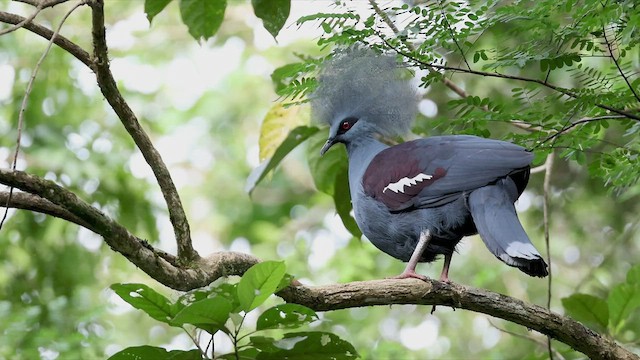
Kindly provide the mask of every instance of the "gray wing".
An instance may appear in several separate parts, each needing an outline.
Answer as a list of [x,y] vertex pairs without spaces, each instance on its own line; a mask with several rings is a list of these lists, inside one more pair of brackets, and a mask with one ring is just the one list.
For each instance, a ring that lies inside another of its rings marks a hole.
[[[381,201],[392,211],[400,211],[412,208],[422,208],[439,206],[455,200],[462,194],[492,183],[511,174],[527,170],[534,155],[519,146],[508,142],[471,136],[455,135],[457,136],[441,136],[415,140],[385,149],[374,158],[367,169],[363,178],[365,193]],[[519,188],[524,188],[529,177],[523,175],[524,184],[517,184]]]

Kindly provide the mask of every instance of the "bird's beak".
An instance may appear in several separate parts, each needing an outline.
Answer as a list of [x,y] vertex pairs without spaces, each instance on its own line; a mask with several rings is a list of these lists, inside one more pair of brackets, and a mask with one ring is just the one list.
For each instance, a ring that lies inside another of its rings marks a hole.
[[320,152],[320,154],[322,157],[325,153],[325,152],[329,150],[329,148],[335,144],[335,138],[332,137],[328,139],[322,148]]

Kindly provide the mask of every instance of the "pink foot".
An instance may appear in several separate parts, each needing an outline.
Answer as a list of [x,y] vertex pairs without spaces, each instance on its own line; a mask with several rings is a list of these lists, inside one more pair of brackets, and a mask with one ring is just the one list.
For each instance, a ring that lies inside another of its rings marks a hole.
[[448,277],[447,275],[441,275],[439,280],[442,282],[444,282],[448,284],[451,284],[452,282]]
[[425,281],[429,278],[425,276],[418,274],[414,271],[411,270],[407,271],[406,270],[400,274],[396,276],[391,277],[388,279],[402,279],[413,278]]

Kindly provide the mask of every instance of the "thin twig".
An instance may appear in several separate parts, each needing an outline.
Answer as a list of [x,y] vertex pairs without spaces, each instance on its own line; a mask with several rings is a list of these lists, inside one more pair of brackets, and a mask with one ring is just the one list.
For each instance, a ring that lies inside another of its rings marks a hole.
[[[41,66],[48,54],[52,46],[64,23],[71,14],[75,10],[86,3],[86,1],[82,0],[68,10],[53,33],[44,51],[35,66],[33,70],[25,91],[19,112],[18,119],[16,144],[11,166],[11,170],[15,171],[17,166],[17,162],[20,150],[21,141],[24,124],[24,115],[33,86],[38,73]],[[1,230],[8,215],[9,206],[7,205],[11,202],[11,198],[13,194],[13,187],[10,187],[4,215],[0,221],[0,230]],[[38,12],[41,8],[41,3],[38,7]]]
[[[521,76],[487,72],[453,67],[431,63],[427,63],[397,48],[386,42],[393,50],[415,62],[422,67],[430,70],[433,68],[438,69],[484,76],[515,80],[534,83],[538,84],[563,94],[572,98],[578,99],[580,96],[566,89],[538,79],[529,78]],[[613,108],[604,104],[594,103],[595,106],[618,114],[636,121],[640,121],[640,115],[636,115],[624,110]]]
[[213,359],[214,357],[215,348],[214,339],[214,335],[211,335],[209,340],[205,349],[205,354],[209,352],[209,349],[211,349],[210,351],[211,353],[211,357],[209,358]]
[[[369,0],[370,5],[371,5],[375,12],[397,36],[400,32],[397,27],[389,17],[378,5],[375,0]],[[468,95],[465,91],[450,80],[442,76],[442,83],[461,97],[464,98],[468,97]],[[404,43],[409,49],[413,50],[413,46],[409,43]],[[431,72],[438,72],[432,67],[426,67]]]
[[[535,337],[521,334],[511,331],[507,330],[496,325],[489,319],[488,321],[490,325],[501,332],[520,338],[533,342],[541,346],[546,347],[546,343],[543,341]],[[553,348],[553,352],[558,359],[563,360],[564,360],[564,357],[558,352],[554,349]],[[553,359],[553,355],[549,358]]]
[[541,173],[540,172],[546,171],[546,163],[542,164],[542,165],[532,168],[530,171],[531,174]]
[[[398,35],[400,31],[395,24],[389,17],[377,4],[375,0],[368,0],[375,12],[396,35]],[[464,90],[449,79],[443,76],[442,75],[441,80],[443,84],[462,98],[466,98],[470,95]],[[516,122],[511,122],[511,125],[527,131],[534,131],[528,125]],[[402,55],[407,56],[393,46],[380,34],[378,35],[383,42],[392,49]],[[459,49],[469,70],[471,69],[460,47],[452,32],[452,37]],[[407,48],[413,51],[415,50],[412,44],[403,39],[402,41]],[[427,70],[432,73],[437,73],[436,66],[426,66]],[[487,112],[489,111],[488,105],[484,105],[482,109]]]
[[603,25],[602,30],[604,39],[611,59],[612,59],[620,74],[635,97],[640,103],[640,97],[633,86],[630,83],[628,79],[617,60],[613,50],[611,42],[608,40],[605,27]]
[[555,133],[541,141],[535,146],[538,147],[550,141],[567,132],[573,128],[579,125],[590,122],[606,120],[611,119],[625,119],[627,116],[619,115],[606,115],[590,118],[584,118],[570,123]]
[[454,43],[460,52],[464,62],[469,70],[470,69],[471,69],[470,65],[467,60],[464,52],[458,42],[455,36],[455,34],[444,12],[444,9],[442,5],[442,1],[440,1],[440,6],[441,14],[446,25],[448,29],[452,39]]
[[[544,195],[543,198],[543,213],[544,233],[545,243],[547,254],[547,261],[549,266],[547,298],[547,309],[550,310],[552,295],[552,262],[550,246],[550,237],[549,214],[549,205],[551,189],[551,179],[554,160],[554,150],[547,157],[545,164],[546,168],[543,186]],[[553,360],[553,354],[552,350],[551,337],[547,335],[547,346],[550,360]]]
[[111,106],[140,151],[152,170],[165,200],[169,214],[170,221],[173,227],[178,250],[178,257],[182,262],[187,263],[199,259],[199,255],[193,248],[188,221],[179,194],[169,171],[160,154],[139,122],[135,114],[120,92],[110,69],[104,17],[104,0],[91,0],[90,4],[92,9],[92,31],[94,50],[94,60],[92,68],[96,74],[98,84],[105,98]]
[[18,29],[19,29],[27,23],[31,22],[38,14],[42,11],[44,3],[39,3],[36,8],[34,12],[28,17],[19,23],[12,26],[6,29],[2,30],[0,30],[0,36],[10,33]]
[[52,7],[65,2],[70,1],[68,0],[12,0],[15,1],[25,3],[34,6],[38,6],[42,5],[43,9],[44,8]]
[[[194,335],[192,335],[184,326],[180,326],[192,341],[198,349],[200,351],[201,355],[205,357],[206,359],[206,351],[202,349],[202,348],[199,343],[199,339]],[[198,331],[196,328],[194,331]]]
[[[420,65],[427,67],[432,67],[437,69],[446,70],[465,73],[484,76],[515,80],[534,83],[538,84],[563,94],[572,98],[578,99],[580,96],[566,89],[541,80],[514,75],[510,75],[498,73],[494,73],[458,68],[430,63],[426,63],[408,54],[402,52],[396,49],[400,54],[414,61]],[[615,113],[636,121],[640,121],[640,115],[633,114],[624,110],[613,108],[604,104],[594,103],[595,106]]]
[[[87,52],[78,45],[61,35],[57,35],[54,39],[54,43],[75,57],[85,65],[90,68],[92,64],[92,60],[88,52]],[[53,36],[53,31],[41,25],[31,22],[27,22],[21,27],[24,29],[32,32],[48,40],[50,40]],[[11,13],[0,11],[0,22],[11,24],[18,24],[24,21],[24,17]]]
[[[552,71],[552,69],[550,65],[549,67],[546,74],[544,82],[548,82],[550,75]],[[555,55],[558,55],[562,47],[562,41],[560,41],[560,43],[557,48],[556,51]],[[552,33],[553,35],[553,30]]]

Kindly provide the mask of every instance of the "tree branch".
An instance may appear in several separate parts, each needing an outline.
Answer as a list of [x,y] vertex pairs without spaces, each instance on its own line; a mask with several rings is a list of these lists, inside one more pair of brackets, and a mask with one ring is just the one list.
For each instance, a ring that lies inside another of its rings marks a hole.
[[[94,54],[96,61],[94,62],[86,51],[71,41],[61,35],[57,35],[54,40],[56,44],[73,55],[95,72],[101,91],[116,113],[151,167],[156,177],[166,202],[178,245],[178,257],[185,262],[196,260],[199,256],[192,246],[188,222],[178,194],[169,172],[161,157],[140,125],[135,115],[122,96],[110,71],[105,35],[103,5],[102,1],[93,0],[90,4],[93,10],[94,30]],[[13,14],[0,11],[0,22],[15,24],[24,23],[23,28],[33,32],[49,40],[53,37],[54,32],[40,25],[26,21],[26,18]],[[49,1],[46,6],[52,6],[63,1]]]
[[610,340],[598,334],[571,318],[554,313],[540,306],[529,304],[514,298],[485,290],[454,284],[448,284],[430,279],[423,281],[412,279],[400,280],[392,279],[370,281],[312,287],[310,288],[301,287],[285,289],[281,295],[287,301],[304,305],[318,311],[324,311],[376,305],[410,304],[448,306],[474,311],[500,318],[522,325],[562,342],[583,353],[592,359],[638,359],[639,357]]
[[619,115],[606,115],[590,118],[585,118],[572,122],[568,124],[558,131],[550,136],[539,142],[536,147],[538,147],[548,142],[569,131],[579,125],[587,123],[596,121],[600,121],[612,119],[612,120],[619,119],[623,119],[626,117]]
[[627,77],[621,67],[613,51],[612,43],[608,40],[605,27],[603,25],[602,29],[603,37],[609,53],[610,58],[612,59],[618,71],[626,83],[628,87],[636,99],[640,102],[640,97],[633,86],[630,83]]
[[9,192],[0,192],[0,204],[9,208],[13,208],[31,211],[41,213],[65,220],[74,223],[90,230],[96,232],[90,223],[59,206],[47,200],[36,195],[22,192],[13,193]]
[[[24,120],[24,116],[28,102],[36,77],[41,66],[48,54],[65,21],[71,14],[74,11],[85,3],[84,0],[79,2],[66,12],[48,43],[46,48],[36,64],[33,70],[26,88],[18,115],[17,134],[15,149],[11,166],[12,170],[16,169],[18,159],[20,150]],[[0,222],[0,228],[1,230],[8,213],[8,206]],[[7,203],[10,201],[13,192],[13,188],[10,188]],[[42,4],[38,5],[36,13],[34,13],[33,18],[42,8]],[[27,19],[21,24],[23,25],[32,19]]]
[[[392,49],[400,54],[413,61],[421,67],[428,69],[432,69],[432,68],[483,76],[488,77],[492,77],[515,80],[534,83],[538,84],[558,92],[572,98],[578,99],[580,96],[562,87],[537,79],[520,76],[497,73],[493,73],[447,66],[424,62],[414,56],[392,46]],[[606,104],[594,103],[595,106],[615,113],[636,121],[640,121],[640,115],[634,114],[622,109],[617,109],[607,105]],[[388,42],[387,46],[391,46]]]
[[25,24],[31,22],[40,12],[43,8],[43,4],[41,3],[37,5],[35,10],[31,15],[20,22],[11,27],[4,29],[0,31],[0,36],[5,35],[14,31],[20,28]]
[[[435,64],[430,64],[424,63],[417,59],[409,55],[403,54],[423,66],[430,66],[439,69],[466,73],[488,77],[494,77],[535,83],[556,91],[572,98],[578,99],[580,96],[564,88],[536,79],[519,76],[473,70],[452,67]],[[621,109],[617,109],[607,105],[606,104],[594,103],[595,106],[615,113],[636,121],[640,121],[640,116]]]
[[[348,308],[378,305],[408,304],[448,306],[479,312],[510,321],[540,332],[566,344],[594,359],[639,359],[637,357],[614,342],[601,336],[568,317],[561,316],[539,306],[529,304],[514,298],[484,290],[444,283],[433,280],[422,281],[390,279],[313,287],[289,287],[277,294],[286,301],[307,306],[318,311],[329,311]],[[135,237],[109,217],[80,199],[76,195],[54,183],[22,172],[0,169],[0,182],[32,194],[16,196],[12,201],[12,206],[26,208],[45,213],[55,212],[63,217],[79,217],[86,227],[102,236],[112,249],[119,252],[153,278],[164,285],[177,290],[186,291],[205,286],[221,277],[241,274],[260,260],[250,255],[231,252],[220,252],[193,262],[190,268],[183,267],[170,255],[157,250],[145,241]]]
[[[553,150],[547,157],[545,163],[545,174],[543,184],[543,189],[544,193],[543,200],[543,219],[545,243],[548,267],[548,283],[546,307],[549,311],[551,307],[552,291],[552,284],[553,274],[552,270],[553,266],[551,257],[550,242],[549,207],[551,189],[551,178],[552,174],[555,155]],[[547,347],[550,360],[553,360],[554,356],[551,341],[551,337],[547,335]]]
[[[400,32],[395,24],[384,11],[380,8],[375,0],[369,0],[369,3],[372,7],[375,12],[397,36]],[[454,83],[450,80],[442,76],[442,81],[444,85],[453,91],[461,97],[464,98],[468,97],[466,91]],[[436,72],[435,68],[427,66],[427,70],[431,72]],[[407,47],[413,50],[412,44],[406,43]]]
[[69,1],[70,0],[15,0],[13,1],[25,3],[33,6],[45,8],[52,7],[59,4]]
[[[20,171],[15,171],[0,169],[0,183],[9,186],[14,187],[27,193],[32,194],[30,199],[22,198],[23,203],[19,206],[12,201],[14,207],[24,208],[29,207],[38,212],[47,213],[54,210],[63,217],[73,216],[81,219],[81,225],[103,237],[106,243],[115,251],[120,253],[154,279],[168,287],[178,290],[185,291],[205,286],[217,279],[224,276],[243,274],[248,268],[260,260],[250,255],[232,252],[216,253],[204,259],[198,259],[186,267],[174,256],[163,251],[153,248],[148,242],[133,235],[128,230],[99,210],[85,202],[72,192],[51,181]],[[38,197],[51,203],[42,203]]]
[[[396,35],[397,36],[401,33],[395,24],[384,11],[382,11],[375,0],[368,0],[375,12]],[[441,76],[441,80],[443,84],[462,98],[466,98],[470,95],[466,91],[444,76]],[[448,22],[445,16],[445,20],[450,31],[453,40],[458,47],[468,68],[471,69],[465,57],[463,52],[458,43]],[[520,123],[516,121],[512,121],[510,124],[521,129],[528,131],[533,131],[532,127],[528,124],[524,123]],[[400,54],[403,54],[390,44],[383,36],[379,35],[383,42]],[[411,51],[415,51],[414,46],[410,43],[403,39],[402,41]],[[429,66],[427,64],[426,69],[431,73],[436,73],[437,71],[435,67]],[[489,109],[486,105],[481,108],[488,113]]]
[[190,233],[189,224],[177,190],[169,172],[161,156],[140,124],[136,116],[121,94],[110,70],[104,20],[103,0],[93,0],[89,3],[92,9],[92,31],[95,60],[92,67],[96,75],[99,86],[104,96],[115,112],[152,169],[167,204],[170,220],[173,226],[177,244],[179,260],[187,263],[198,259],[199,255],[193,248]]
[[[493,327],[501,332],[530,341],[535,343],[543,347],[547,348],[547,343],[532,336],[525,335],[511,331],[507,330],[496,325],[489,319],[489,324]],[[549,355],[551,360],[554,356],[560,359],[564,360],[564,358],[559,352],[554,349],[552,349],[553,356]]]

